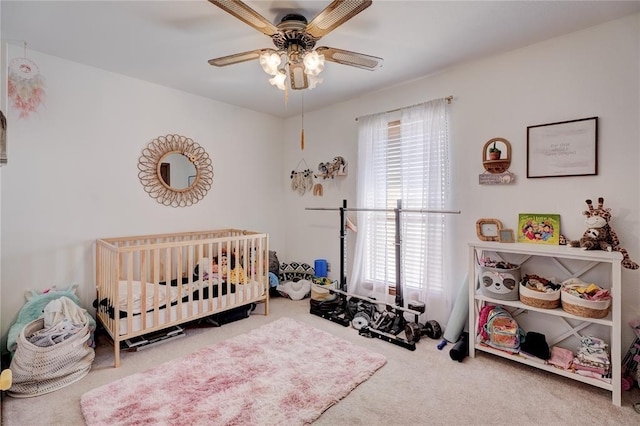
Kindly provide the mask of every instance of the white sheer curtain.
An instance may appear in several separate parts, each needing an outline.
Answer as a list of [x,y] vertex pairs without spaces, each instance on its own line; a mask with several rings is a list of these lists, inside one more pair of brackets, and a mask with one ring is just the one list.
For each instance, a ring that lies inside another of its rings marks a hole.
[[[357,181],[357,207],[373,209],[394,209],[398,199],[402,200],[402,209],[443,210],[449,208],[448,108],[446,99],[438,99],[389,114],[385,113],[359,118],[359,131]],[[445,265],[446,219],[444,214],[403,213],[401,217],[401,282],[405,304],[412,299],[425,302],[428,318],[446,322],[452,305],[452,294]],[[388,287],[396,287],[395,226],[394,213],[359,211],[357,215],[357,234],[353,268],[350,275],[349,291],[381,300],[393,301],[393,296],[388,296]]]

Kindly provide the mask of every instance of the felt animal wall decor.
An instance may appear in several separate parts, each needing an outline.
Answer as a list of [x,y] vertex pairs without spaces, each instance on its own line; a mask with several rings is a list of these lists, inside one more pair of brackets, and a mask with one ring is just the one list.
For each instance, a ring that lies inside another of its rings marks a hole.
[[332,179],[337,176],[345,176],[347,173],[347,163],[343,157],[338,156],[333,158],[333,162],[319,163],[318,167],[319,175],[325,179],[330,178]]
[[628,269],[634,270],[639,268],[639,265],[630,259],[627,250],[619,246],[619,239],[617,235],[610,225],[611,213],[609,208],[604,208],[604,198],[599,196],[597,209],[593,207],[592,199],[585,200],[588,207],[582,214],[586,216],[585,223],[588,227],[579,241],[571,241],[570,245],[574,247],[580,247],[584,250],[594,250],[619,251],[623,256],[622,266]]

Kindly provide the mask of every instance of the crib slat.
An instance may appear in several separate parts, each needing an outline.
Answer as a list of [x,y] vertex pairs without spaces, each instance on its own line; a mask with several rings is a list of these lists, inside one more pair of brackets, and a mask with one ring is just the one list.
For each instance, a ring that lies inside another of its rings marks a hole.
[[[177,315],[176,320],[181,321],[183,316],[182,313],[182,304],[183,286],[182,279],[178,279],[177,286],[177,292],[178,296],[177,303]],[[183,248],[175,248],[176,262],[176,270],[180,274],[184,274],[183,263]],[[192,274],[187,274],[188,280],[188,285],[191,285],[192,278]]]
[[148,309],[147,302],[147,262],[147,250],[140,251],[140,266],[141,298],[141,323],[143,328],[146,328],[148,323],[147,320],[147,313]]

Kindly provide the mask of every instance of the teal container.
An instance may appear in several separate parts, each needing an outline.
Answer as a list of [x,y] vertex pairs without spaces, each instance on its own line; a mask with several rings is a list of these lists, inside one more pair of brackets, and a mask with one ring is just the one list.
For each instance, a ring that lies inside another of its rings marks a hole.
[[327,277],[327,260],[323,259],[316,259],[315,262],[314,268],[316,277]]

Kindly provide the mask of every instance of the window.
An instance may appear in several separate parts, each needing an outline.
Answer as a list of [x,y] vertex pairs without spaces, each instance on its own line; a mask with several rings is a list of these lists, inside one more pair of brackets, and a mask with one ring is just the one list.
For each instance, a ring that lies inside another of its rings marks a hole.
[[[402,210],[441,211],[447,207],[449,174],[448,153],[448,129],[446,101],[442,99],[405,109],[394,117],[387,114],[365,117],[360,124],[358,160],[358,207],[374,211],[358,211],[358,230],[352,282],[363,293],[368,288],[378,293],[386,294],[397,286],[396,270],[396,227],[394,210],[401,199]],[[406,212],[401,214],[401,246],[400,267],[403,290],[426,302],[430,299],[436,300],[443,296],[443,289],[446,282],[444,266],[445,213]]]

